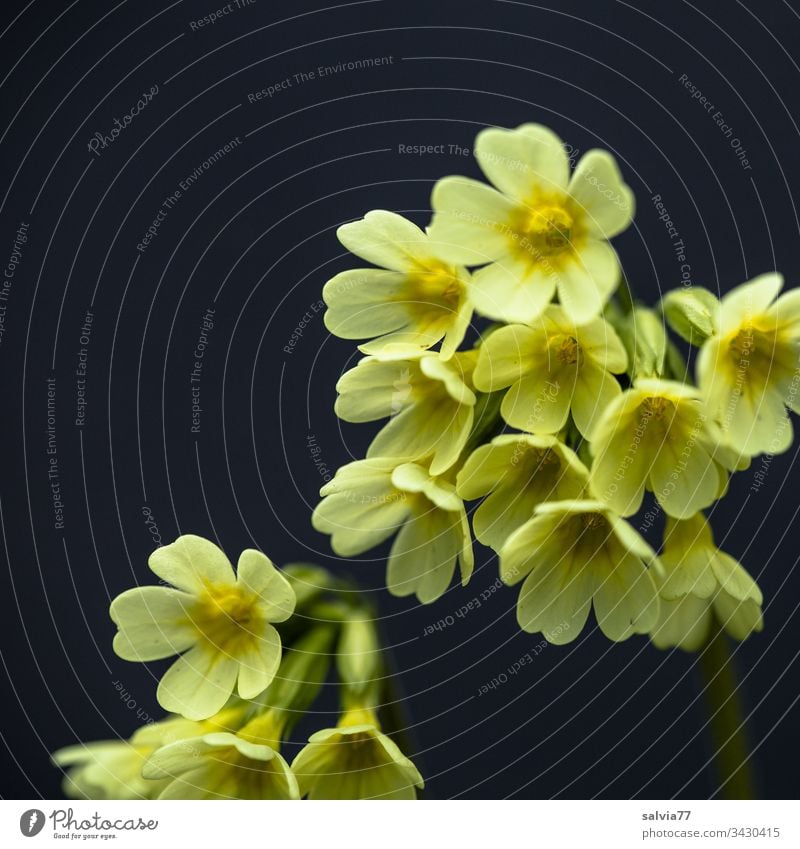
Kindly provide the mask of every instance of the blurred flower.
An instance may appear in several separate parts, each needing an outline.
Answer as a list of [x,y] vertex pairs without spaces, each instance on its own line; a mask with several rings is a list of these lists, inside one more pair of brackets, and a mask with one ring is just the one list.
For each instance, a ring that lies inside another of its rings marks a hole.
[[337,384],[338,397],[335,408],[337,415],[345,421],[361,422],[393,416],[374,439],[367,453],[368,458],[389,457],[401,460],[429,459],[432,474],[440,474],[453,465],[468,439],[473,423],[476,398],[469,385],[477,357],[476,351],[458,352],[446,363],[436,354],[426,354],[414,359],[384,361],[369,357],[360,361],[357,366],[344,374]]
[[392,740],[380,731],[377,719],[371,710],[355,709],[344,714],[336,727],[319,731],[311,736],[308,744],[293,761],[292,768],[299,784],[301,795],[312,799],[416,799],[416,788],[424,788],[424,782],[417,769]]
[[623,180],[613,157],[603,150],[590,150],[580,161],[570,179],[570,163],[562,141],[550,130],[538,124],[526,124],[514,130],[492,128],[481,131],[475,142],[475,156],[483,172],[496,188],[462,176],[445,177],[436,184],[432,197],[434,216],[428,231],[448,260],[469,265],[491,263],[473,275],[471,297],[477,309],[487,316],[504,321],[527,322],[539,316],[557,291],[559,301],[571,319],[580,324],[598,315],[619,281],[620,270],[617,255],[607,240],[629,227],[634,211],[634,196]]
[[165,783],[145,779],[141,773],[143,765],[153,751],[168,742],[188,738],[202,732],[202,725],[180,718],[170,718],[163,721],[146,725],[138,729],[129,740],[104,740],[65,747],[53,753],[52,760],[58,766],[68,769],[63,785],[65,795],[71,798],[122,800],[127,799],[154,799],[165,788]]
[[570,410],[580,432],[588,437],[594,423],[621,391],[619,383],[611,374],[624,372],[628,363],[625,349],[611,325],[599,318],[580,326],[575,325],[560,306],[552,305],[530,326],[515,324],[493,331],[481,344],[473,377],[476,388],[486,393],[510,387],[503,399],[501,410],[503,418],[514,427],[533,433],[556,433],[565,426]]
[[656,379],[641,379],[610,404],[591,435],[591,446],[594,458],[591,470],[591,485],[593,493],[622,515],[632,515],[640,509],[645,488],[651,490],[668,515],[678,518],[692,515],[718,498],[726,485],[727,475],[720,462],[729,460],[729,452],[717,448],[719,439],[696,389],[681,383]]
[[194,535],[184,535],[170,545],[158,549],[149,557],[150,570],[173,587],[157,586],[136,587],[119,595],[110,606],[110,614],[119,629],[114,639],[114,651],[125,660],[151,661],[182,653],[158,684],[157,699],[165,709],[193,719],[204,719],[219,711],[237,687],[241,698],[254,698],[271,683],[281,659],[280,635],[271,623],[289,619],[296,600],[291,586],[262,552],[246,549],[238,560],[238,577],[224,553],[215,544]]
[[688,651],[695,651],[703,647],[710,637],[714,619],[734,639],[743,640],[753,632],[760,632],[763,627],[761,610],[762,594],[756,583],[738,561],[715,546],[711,529],[702,513],[683,521],[668,519],[664,539],[664,550],[660,559],[665,572],[656,578],[661,598],[660,620],[651,635],[652,642],[660,649],[676,646]]
[[525,579],[518,601],[517,612],[520,627],[527,632],[541,632],[550,643],[563,644],[574,640],[583,629],[592,603],[601,630],[610,640],[621,641],[636,633],[649,633],[656,624],[659,612],[659,599],[651,572],[660,569],[655,553],[630,525],[599,501],[578,500],[545,503],[537,507],[532,518],[512,534],[500,552],[500,577],[509,586]]
[[458,496],[452,483],[432,475],[418,464],[409,463],[398,465],[392,460],[376,458],[350,463],[340,468],[332,481],[321,488],[323,499],[313,512],[312,523],[316,530],[332,535],[331,546],[342,558],[360,554],[378,545],[399,530],[390,553],[387,571],[387,584],[391,593],[398,596],[416,594],[421,603],[429,603],[442,595],[451,581],[456,563],[460,566],[462,584],[466,584],[472,572],[474,561],[470,532],[462,500]]
[[698,382],[707,400],[710,413],[718,419],[725,436],[735,450],[750,456],[764,452],[775,454],[787,450],[792,441],[793,429],[785,407],[800,413],[798,358],[800,354],[800,290],[796,289],[776,298],[783,284],[783,277],[776,273],[762,275],[736,288],[723,297],[719,308],[717,333],[704,343],[697,361]]
[[286,761],[278,752],[284,723],[280,713],[268,711],[249,722],[235,733],[221,731],[208,733],[196,738],[178,741],[157,750],[144,765],[143,774],[146,778],[167,782],[158,799],[299,799],[298,785]]
[[336,233],[343,245],[356,255],[381,267],[377,269],[358,269],[342,272],[330,280],[323,289],[323,297],[328,307],[325,317],[326,326],[334,335],[347,339],[378,338],[359,347],[363,353],[387,356],[408,357],[430,348],[442,339],[442,359],[449,359],[462,341],[472,315],[472,306],[468,297],[469,275],[464,268],[445,261],[437,254],[437,247],[425,233],[400,215],[381,210],[368,212],[364,219],[341,226]]
[[475,449],[457,475],[457,492],[465,501],[487,496],[473,516],[473,526],[476,537],[483,543],[499,550],[510,534],[531,517],[536,506],[544,502],[580,498],[588,481],[588,471],[572,450],[553,436],[537,436],[525,434],[509,434],[496,437],[492,442]]

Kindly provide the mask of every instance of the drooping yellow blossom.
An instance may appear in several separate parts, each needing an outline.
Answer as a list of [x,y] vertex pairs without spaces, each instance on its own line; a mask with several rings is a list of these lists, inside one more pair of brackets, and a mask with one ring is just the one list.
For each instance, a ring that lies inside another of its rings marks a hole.
[[659,603],[657,590],[651,573],[660,569],[655,553],[632,527],[601,502],[585,500],[548,502],[537,507],[532,518],[512,534],[500,552],[500,576],[506,584],[513,585],[525,578],[517,605],[518,622],[524,631],[542,633],[550,643],[563,644],[574,640],[583,629],[592,603],[600,629],[610,640],[621,641],[636,633],[649,633],[658,621]]
[[297,782],[289,766],[279,752],[284,721],[278,713],[268,711],[249,722],[235,733],[223,731],[207,733],[193,739],[177,741],[158,750],[148,759],[143,768],[145,778],[167,783],[157,798],[164,799],[246,799],[289,800],[299,798]]
[[313,799],[416,799],[416,788],[423,789],[424,782],[418,770],[391,739],[381,732],[374,711],[355,708],[345,713],[336,727],[319,731],[311,736],[307,745],[292,762],[292,769],[300,786],[300,795]]
[[424,354],[413,359],[383,361],[370,357],[361,360],[357,366],[344,374],[337,384],[338,397],[335,407],[336,414],[345,421],[362,422],[392,417],[374,439],[367,453],[368,458],[389,457],[399,460],[417,460],[430,459],[430,468],[434,475],[443,473],[456,461],[468,438],[473,424],[476,397],[470,386],[477,355],[474,350],[455,354],[449,361],[444,361],[436,354]]
[[159,747],[179,739],[187,739],[201,733],[204,728],[200,724],[176,717],[143,726],[136,731],[129,740],[103,740],[66,747],[53,753],[52,760],[56,765],[67,769],[63,784],[64,794],[71,798],[102,799],[155,799],[166,785],[162,782],[151,781],[142,777],[142,767],[149,756]]
[[636,513],[641,506],[645,488],[652,491],[667,514],[677,518],[690,516],[713,502],[724,489],[728,477],[720,463],[729,459],[729,452],[719,448],[719,436],[696,389],[681,383],[650,378],[639,380],[610,404],[591,435],[591,446],[594,458],[591,470],[591,485],[594,495],[607,503],[619,514],[626,516]]
[[441,357],[449,360],[463,339],[473,311],[469,296],[469,274],[464,268],[442,259],[435,245],[426,233],[401,216],[387,211],[376,210],[369,213],[361,220],[344,225],[336,232],[343,245],[358,256],[382,268],[376,269],[356,269],[338,274],[327,283],[323,290],[323,298],[328,307],[325,317],[326,326],[334,335],[347,339],[374,339],[359,347],[363,353],[402,357],[413,356],[442,340]]
[[333,479],[320,490],[323,499],[313,512],[312,523],[316,530],[331,535],[331,547],[340,556],[351,557],[375,547],[398,531],[390,552],[387,571],[387,585],[391,593],[398,596],[415,594],[422,603],[432,602],[444,593],[452,578],[457,561],[460,568],[462,584],[466,584],[472,573],[474,561],[470,532],[464,506],[452,483],[432,475],[417,463],[397,464],[392,460],[375,458],[350,463],[340,468]]
[[664,576],[655,576],[661,599],[660,620],[650,636],[657,648],[679,647],[688,651],[700,650],[709,639],[715,620],[733,639],[742,640],[763,628],[761,608],[763,598],[759,587],[738,561],[716,547],[710,526],[702,514],[698,514],[685,521],[668,519],[664,539],[664,550],[660,558],[664,568]]
[[563,142],[550,130],[538,124],[525,124],[514,130],[490,128],[478,134],[474,152],[479,165],[495,188],[462,176],[445,177],[436,184],[432,196],[434,215],[429,232],[449,260],[470,265],[490,263],[473,275],[471,297],[477,309],[487,317],[510,322],[527,322],[538,317],[557,292],[561,305],[573,321],[583,323],[598,315],[620,280],[619,260],[608,240],[630,226],[634,209],[634,196],[621,177],[614,158],[606,151],[592,150],[582,157],[571,177],[569,160]]
[[476,537],[483,543],[499,551],[511,533],[531,517],[536,506],[546,501],[557,501],[580,498],[588,482],[588,471],[572,450],[551,435],[507,434],[496,437],[491,443],[478,447],[470,456],[457,475],[457,492],[462,499],[471,500],[487,496],[473,515],[473,526]]
[[734,449],[749,456],[764,452],[775,454],[787,450],[792,441],[793,429],[785,407],[800,413],[800,289],[792,290],[777,298],[784,281],[780,274],[771,273],[762,275],[738,287],[722,298],[718,312],[716,333],[704,343],[697,360],[698,382],[707,400],[710,414],[718,420],[726,438]]
[[240,555],[236,574],[224,553],[215,544],[194,535],[184,535],[168,546],[160,547],[149,558],[149,568],[160,578],[172,586],[140,586],[120,594],[111,605],[110,614],[119,629],[114,639],[114,651],[125,660],[149,661],[181,654],[160,681],[156,697],[165,709],[192,719],[203,719],[218,712],[236,689],[242,698],[254,698],[270,684],[281,660],[281,637],[271,623],[285,621],[294,610],[295,596],[289,583],[262,552],[247,550]]
[[501,413],[506,422],[519,429],[534,433],[555,433],[563,428],[571,409],[576,426],[587,438],[594,424],[610,403],[620,395],[620,384],[611,374],[624,372],[628,363],[625,349],[611,325],[599,317],[579,327],[570,320],[560,306],[551,305],[529,326],[515,324],[501,328],[490,334],[481,344],[473,379],[477,390],[488,392],[510,387],[503,399]]

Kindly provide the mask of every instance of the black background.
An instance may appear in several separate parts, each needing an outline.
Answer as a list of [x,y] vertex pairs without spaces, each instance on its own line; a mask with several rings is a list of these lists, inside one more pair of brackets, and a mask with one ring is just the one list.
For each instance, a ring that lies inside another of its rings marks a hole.
[[[549,646],[504,685],[480,697],[477,692],[540,642],[515,626],[516,590],[502,589],[462,619],[454,613],[496,580],[496,562],[479,546],[477,574],[467,589],[455,586],[432,607],[392,598],[382,589],[385,549],[351,562],[338,561],[308,522],[323,477],[307,445],[313,434],[329,471],[362,455],[376,427],[339,424],[332,411],[335,379],[355,358],[354,344],[328,336],[316,307],[324,281],[352,264],[335,239],[335,227],[373,208],[392,208],[426,224],[432,182],[447,173],[479,174],[473,160],[448,146],[471,148],[476,131],[487,125],[548,124],[580,152],[596,146],[613,150],[639,202],[634,225],[615,241],[628,276],[643,299],[681,283],[681,264],[651,198],[660,194],[684,242],[692,282],[720,291],[775,267],[800,284],[800,230],[794,192],[800,178],[798,111],[800,13],[793,2],[457,2],[252,3],[195,32],[189,24],[219,6],[218,2],[4,2],[0,60],[2,74],[0,256],[4,268],[21,221],[30,226],[10,292],[0,348],[3,543],[2,656],[8,678],[1,704],[5,755],[0,774],[3,797],[59,796],[60,773],[48,763],[49,750],[78,741],[127,734],[159,710],[154,694],[161,664],[149,669],[114,658],[107,602],[125,587],[152,580],[146,564],[154,545],[142,509],[149,508],[165,543],[187,531],[217,539],[231,555],[255,545],[279,563],[308,558],[353,575],[375,593],[404,693],[418,761],[432,797],[706,797],[716,792],[694,657],[654,651],[643,637],[612,645],[592,626],[570,647]],[[765,595],[765,631],[737,650],[762,795],[795,796],[798,715],[797,512],[800,477],[794,450],[739,475],[712,517],[719,540],[757,576]],[[242,143],[203,174],[172,209],[144,253],[136,248],[168,194],[213,152],[238,135]],[[56,439],[65,528],[56,530],[48,480],[46,378],[56,378]],[[208,307],[217,309],[201,380],[201,433],[192,435],[189,378],[202,317]],[[88,402],[86,426],[75,427],[76,366],[85,311],[95,315],[88,350]],[[86,147],[155,84],[159,92],[113,143],[95,157]],[[384,64],[297,82],[293,74],[370,57],[393,57]],[[416,156],[400,153],[400,144],[445,144],[447,153]],[[747,170],[712,113],[717,111],[747,154]],[[247,95],[288,78],[292,85],[252,104]],[[715,105],[709,113],[680,81],[683,74]],[[291,355],[283,348],[307,312],[312,315]],[[454,625],[424,637],[426,626],[451,616]],[[331,715],[319,715],[309,728],[333,724]],[[763,486],[750,490],[758,470],[767,472]]]

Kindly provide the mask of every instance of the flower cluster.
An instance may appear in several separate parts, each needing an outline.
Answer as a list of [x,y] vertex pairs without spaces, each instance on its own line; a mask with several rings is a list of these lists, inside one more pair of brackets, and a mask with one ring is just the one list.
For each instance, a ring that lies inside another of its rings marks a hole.
[[[72,745],[53,754],[54,763],[65,769],[64,790],[70,797],[98,799],[414,799],[424,783],[418,771],[381,727],[378,720],[384,685],[382,651],[370,609],[352,590],[318,567],[297,563],[279,571],[263,553],[251,549],[240,554],[236,574],[223,552],[208,540],[187,534],[152,554],[149,568],[168,585],[135,587],[115,598],[109,611],[118,628],[113,647],[122,659],[146,662],[180,655],[160,681],[156,698],[171,715],[137,729],[129,739]],[[296,722],[308,711],[330,674],[331,657],[335,657],[342,712],[336,727],[317,731],[289,763],[282,751]]]
[[[767,273],[719,298],[697,286],[671,291],[654,310],[635,302],[610,240],[631,225],[635,200],[611,154],[589,150],[572,170],[565,146],[551,130],[530,123],[513,130],[487,128],[475,139],[475,158],[489,184],[460,175],[441,178],[432,189],[433,220],[425,230],[389,211],[374,211],[337,231],[349,251],[375,266],[340,273],[325,286],[326,326],[338,337],[361,340],[362,361],[340,378],[335,413],[348,423],[386,420],[363,459],[347,465],[324,487],[312,520],[340,556],[356,556],[394,536],[386,571],[389,591],[430,603],[447,591],[457,564],[463,584],[471,577],[474,556],[466,502],[483,499],[471,517],[473,535],[498,553],[502,581],[522,585],[517,606],[519,625],[556,643],[572,641],[582,630],[592,608],[601,631],[616,642],[635,634],[649,635],[656,646],[698,650],[720,627],[739,640],[762,628],[760,590],[740,564],[716,548],[704,512],[726,493],[730,476],[758,454],[786,451],[793,436],[787,408],[800,412],[800,290],[778,297],[783,278]],[[667,522],[660,556],[628,521],[648,499]],[[696,384],[669,329],[696,349]]]

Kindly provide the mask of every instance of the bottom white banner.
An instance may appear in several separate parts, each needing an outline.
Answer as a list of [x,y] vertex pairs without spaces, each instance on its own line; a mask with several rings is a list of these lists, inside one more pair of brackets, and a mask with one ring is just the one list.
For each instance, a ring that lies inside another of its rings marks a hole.
[[115,841],[115,845],[181,847],[192,841],[201,848],[216,846],[232,849],[231,841],[258,841],[258,845],[319,845],[329,849],[348,849],[373,841],[383,847],[408,847],[409,842],[426,845],[442,836],[462,848],[519,844],[520,840],[537,846],[558,845],[621,849],[640,845],[675,846],[800,846],[797,803],[788,801],[569,801],[315,802],[302,815],[295,803],[222,801],[210,802],[86,802],[0,801],[0,846],[32,846],[31,841]]

